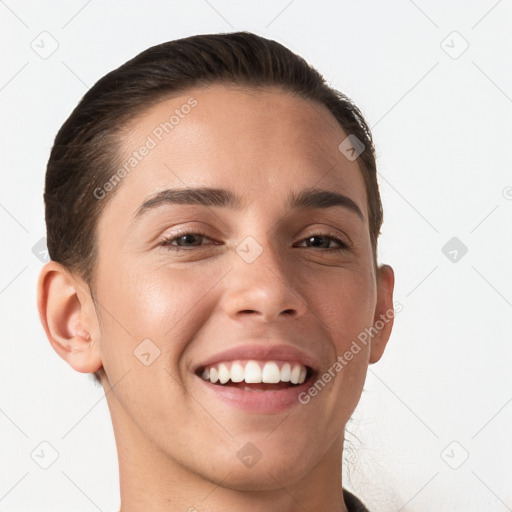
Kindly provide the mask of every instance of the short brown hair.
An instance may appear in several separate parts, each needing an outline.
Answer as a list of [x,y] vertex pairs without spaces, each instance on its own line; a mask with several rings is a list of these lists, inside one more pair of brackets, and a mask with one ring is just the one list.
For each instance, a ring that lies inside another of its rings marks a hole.
[[[302,58],[277,42],[248,32],[197,35],[160,44],[149,48],[100,79],[84,96],[60,129],[55,139],[47,166],[44,195],[48,250],[51,259],[60,263],[81,277],[92,289],[96,256],[95,230],[102,210],[114,192],[99,201],[93,192],[108,180],[120,164],[120,132],[136,115],[165,98],[185,92],[194,87],[222,83],[254,87],[277,87],[303,98],[323,104],[333,115],[347,134],[353,135],[364,144],[364,150],[357,159],[363,176],[368,200],[369,226],[374,262],[376,266],[377,242],[383,218],[382,207],[378,185],[374,147],[370,130],[360,111],[347,96],[327,85],[323,77]],[[93,374],[96,381],[101,383],[102,368]]]

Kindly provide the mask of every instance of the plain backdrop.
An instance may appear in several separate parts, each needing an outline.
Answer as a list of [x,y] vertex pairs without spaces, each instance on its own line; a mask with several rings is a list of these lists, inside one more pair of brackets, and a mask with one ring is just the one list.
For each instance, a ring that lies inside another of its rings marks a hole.
[[36,280],[46,255],[42,191],[46,164],[56,132],[88,88],[109,71],[153,44],[195,34],[248,30],[276,40],[302,56],[359,105],[373,129],[385,216],[378,259],[393,266],[396,277],[395,299],[403,305],[382,361],[371,366],[360,403],[348,427],[344,486],[354,491],[373,512],[512,511],[512,388],[511,384],[512,240],[512,177],[510,170],[512,103],[511,39],[512,0],[448,1],[321,1],[291,0],[240,2],[226,0],[152,1],[50,0],[46,1],[0,0],[0,119],[1,161],[0,214],[1,240],[0,293],[1,356],[0,361],[0,511],[118,511],[119,502],[118,466],[111,421],[102,389],[94,385],[89,375],[74,372],[52,349],[39,322],[36,306]]

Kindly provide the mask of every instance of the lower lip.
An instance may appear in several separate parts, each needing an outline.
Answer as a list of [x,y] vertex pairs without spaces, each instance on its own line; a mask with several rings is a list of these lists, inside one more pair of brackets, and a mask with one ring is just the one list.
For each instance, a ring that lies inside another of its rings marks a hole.
[[269,390],[265,391],[249,391],[234,387],[214,384],[199,377],[197,377],[204,386],[206,393],[213,396],[234,407],[248,411],[257,413],[270,414],[280,413],[298,405],[302,405],[299,399],[299,395],[307,390],[310,378],[302,384],[284,389],[273,391]]

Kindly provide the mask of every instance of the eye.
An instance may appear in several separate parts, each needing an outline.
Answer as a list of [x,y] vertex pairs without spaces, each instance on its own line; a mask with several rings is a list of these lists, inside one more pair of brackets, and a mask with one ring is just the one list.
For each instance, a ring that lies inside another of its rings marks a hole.
[[[325,249],[329,251],[338,252],[344,251],[349,249],[349,245],[340,238],[336,236],[325,234],[311,234],[302,241],[310,244],[309,247],[316,248]],[[332,240],[338,244],[338,247],[328,247]]]
[[[161,241],[159,245],[162,246],[171,251],[177,251],[193,249],[202,246],[201,242],[205,239],[210,240],[207,236],[202,233],[198,232],[183,232],[174,234],[174,236],[165,238]],[[175,240],[178,244],[174,244]]]

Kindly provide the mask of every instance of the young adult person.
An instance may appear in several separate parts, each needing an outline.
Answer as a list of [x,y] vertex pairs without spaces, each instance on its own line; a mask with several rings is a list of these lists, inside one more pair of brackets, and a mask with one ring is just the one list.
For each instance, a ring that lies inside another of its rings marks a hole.
[[194,36],[153,46],[102,78],[86,94],[57,134],[48,163],[44,195],[50,261],[43,267],[38,284],[38,304],[41,320],[52,347],[76,372],[92,373],[104,388],[113,423],[119,462],[122,512],[204,511],[289,512],[300,510],[331,512],[367,510],[361,501],[342,487],[342,458],[345,427],[360,398],[369,365],[381,359],[393,325],[393,268],[377,263],[377,241],[383,219],[371,133],[359,110],[346,96],[329,87],[319,73],[279,43],[245,32]]

